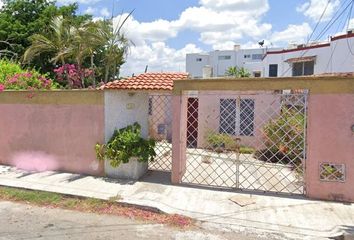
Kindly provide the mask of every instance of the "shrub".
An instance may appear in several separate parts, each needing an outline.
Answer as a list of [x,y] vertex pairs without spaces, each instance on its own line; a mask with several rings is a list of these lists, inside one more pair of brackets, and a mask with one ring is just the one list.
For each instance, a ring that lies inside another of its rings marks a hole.
[[66,84],[67,85],[73,88],[83,88],[82,83],[82,77],[84,81],[86,86],[88,85],[92,85],[92,80],[94,76],[94,71],[90,69],[84,68],[80,70],[78,68],[75,64],[66,64],[64,65],[59,67],[53,70],[56,75],[56,80],[60,83]]
[[7,90],[25,90],[54,89],[58,86],[50,79],[46,76],[41,74],[34,70],[25,70],[21,68],[18,64],[5,60],[0,60],[0,91]]
[[301,162],[301,154],[304,150],[304,130],[305,118],[304,114],[296,109],[291,109],[283,108],[280,116],[276,119],[271,121],[264,126],[263,130],[265,137],[265,143],[268,149],[260,151],[262,152],[258,155],[262,155],[267,160],[274,162],[294,163],[296,164]]
[[122,163],[128,163],[132,157],[137,157],[139,162],[144,162],[153,161],[156,154],[154,148],[156,144],[154,140],[150,139],[146,140],[141,137],[141,126],[137,123],[133,124],[119,130],[115,130],[113,135],[107,144],[96,144],[95,148],[96,154],[98,160],[102,160],[106,159],[109,160],[112,167],[118,167]]
[[224,148],[225,150],[232,151],[236,151],[238,148],[240,153],[245,154],[251,154],[255,152],[255,149],[251,147],[245,146],[242,145],[238,146],[237,145],[236,139],[235,139],[231,136],[227,134],[222,134],[210,132],[206,134],[206,140],[210,148],[214,150],[219,150],[217,149]]

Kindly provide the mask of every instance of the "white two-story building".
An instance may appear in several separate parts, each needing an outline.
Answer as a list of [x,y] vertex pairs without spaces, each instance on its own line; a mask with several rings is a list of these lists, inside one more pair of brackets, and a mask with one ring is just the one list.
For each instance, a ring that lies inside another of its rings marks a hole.
[[201,54],[187,54],[186,59],[186,70],[192,78],[202,78],[204,72],[204,77],[219,77],[224,76],[228,68],[236,66],[240,68],[243,67],[249,71],[253,77],[284,77],[310,75],[316,75],[336,73],[354,73],[354,32],[350,30],[347,34],[331,37],[328,42],[314,43],[298,45],[294,45],[284,49],[269,49],[265,48],[251,49],[241,49],[239,45],[235,46],[235,50],[219,51],[213,51],[209,53]]
[[267,52],[263,60],[264,69],[266,77],[288,77],[293,76],[316,75],[336,73],[350,73],[354,72],[354,33],[351,31],[346,34],[333,37],[332,36],[328,42],[317,43],[313,43],[306,45],[299,45],[278,51],[267,51]]
[[[212,77],[219,77],[224,76],[228,68],[236,66],[240,68],[242,67],[246,69],[250,72],[252,76],[256,77],[260,77],[264,76],[264,69],[262,60],[267,52],[267,48],[249,49],[241,49],[240,45],[235,45],[234,50],[218,50],[207,53],[197,53],[187,54],[186,59],[186,72],[188,72],[192,78],[203,78],[203,71]],[[281,49],[272,49],[274,51]]]

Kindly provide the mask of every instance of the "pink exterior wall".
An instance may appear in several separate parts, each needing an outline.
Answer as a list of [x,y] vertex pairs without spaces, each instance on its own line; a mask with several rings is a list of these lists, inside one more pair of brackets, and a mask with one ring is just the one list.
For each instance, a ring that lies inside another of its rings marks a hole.
[[[309,96],[308,115],[308,150],[306,168],[306,189],[308,197],[317,199],[336,200],[354,202],[354,134],[351,129],[351,126],[354,125],[354,94],[329,94],[311,95]],[[321,163],[328,163],[345,164],[346,170],[346,178],[345,182],[324,182],[319,180],[319,169]]]
[[186,170],[186,148],[187,120],[186,122],[187,116],[187,97],[183,95],[181,96],[173,96],[172,99],[173,121],[174,123],[172,127],[173,134],[172,135],[172,166],[171,179],[172,183],[176,184],[180,183],[184,174]]
[[221,91],[220,91],[203,91],[198,94],[199,100],[198,125],[198,147],[208,147],[208,143],[205,141],[208,131],[211,131],[215,133],[219,133],[220,117],[220,99],[253,99],[255,103],[254,116],[254,136],[234,136],[241,139],[241,145],[246,146],[253,147],[258,149],[264,147],[264,142],[262,130],[262,126],[272,119],[277,117],[280,112],[280,96],[271,92],[262,91],[252,92]]
[[[12,165],[22,169],[37,171],[53,170],[94,175],[103,175],[103,164],[96,160],[94,147],[97,142],[104,142],[104,106],[99,104],[95,105],[82,105],[36,104],[2,104],[0,101],[0,124],[1,128],[0,135],[0,164]],[[77,92],[77,94],[86,94],[81,92]]]

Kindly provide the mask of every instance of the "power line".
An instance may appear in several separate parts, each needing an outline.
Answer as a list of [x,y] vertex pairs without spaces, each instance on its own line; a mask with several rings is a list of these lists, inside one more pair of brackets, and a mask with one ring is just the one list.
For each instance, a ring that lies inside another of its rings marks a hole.
[[316,40],[314,41],[316,41],[322,38],[323,36],[333,25],[346,11],[352,4],[353,2],[353,0],[350,0],[346,2],[349,2],[346,6],[340,13],[337,17],[335,17],[339,11],[339,9],[336,13],[332,18],[327,24],[324,28],[316,38]]
[[311,39],[313,35],[317,29],[317,28],[319,25],[321,21],[324,16],[325,12],[326,12],[329,5],[331,1],[332,0],[328,0],[327,4],[326,4],[325,8],[322,13],[318,21],[317,22],[317,23],[311,34],[308,39],[308,43],[307,41],[308,44]]
[[[354,0],[352,0],[352,2],[350,10],[348,14],[348,18],[347,29],[346,28],[347,32],[347,35],[349,35],[349,32],[350,22],[352,14],[354,2]],[[354,56],[354,54],[349,43],[349,40],[347,36],[346,40],[348,48],[352,56]]]
[[[331,51],[331,54],[328,62],[325,69],[325,71],[326,73],[329,67],[329,63],[330,64],[333,58],[333,56],[338,44],[338,43],[336,40],[334,47]],[[343,18],[341,22],[339,23],[337,28],[335,32],[339,32],[340,28],[341,29],[345,29],[346,22],[345,20],[347,19]],[[342,28],[341,27],[342,25]]]
[[[314,41],[317,41],[322,38],[322,37],[333,25],[343,14],[349,7],[350,5],[351,7],[354,1],[354,0],[348,0],[345,2],[349,4],[340,12],[338,16],[336,16],[340,10],[342,8],[339,8],[326,25],[322,31],[318,35],[315,39]],[[314,29],[315,30],[321,21],[324,15],[327,10],[329,3],[330,5],[331,0],[329,0],[327,3],[327,4],[321,15],[321,16]],[[284,72],[283,72],[282,76],[284,76],[291,70],[293,66],[291,64],[288,69]],[[303,52],[300,56],[300,58],[304,56],[309,50],[310,49],[307,49],[303,51]],[[307,44],[309,43],[311,39],[309,37]],[[314,32],[314,30],[311,35],[312,38],[312,36]]]
[[[328,0],[328,1],[320,17],[317,22],[317,23],[310,36],[308,39],[307,44],[310,42],[312,37],[320,23],[323,17],[326,12],[328,7],[331,2],[331,0]],[[292,65],[289,65],[288,69],[284,72],[283,71],[282,76],[284,76],[292,69]],[[300,56],[302,57],[307,53],[305,52]]]

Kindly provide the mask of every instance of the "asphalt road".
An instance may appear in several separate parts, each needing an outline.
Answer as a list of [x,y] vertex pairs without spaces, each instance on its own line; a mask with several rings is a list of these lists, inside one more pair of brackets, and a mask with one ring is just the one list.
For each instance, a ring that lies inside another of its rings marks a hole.
[[73,211],[58,209],[53,209],[9,202],[0,201],[0,240],[7,239],[27,239],[83,239],[87,240],[100,239],[120,239],[124,240],[141,239],[146,239],[153,240],[162,239],[166,240],[170,239],[179,240],[227,240],[231,239],[248,240],[261,240],[265,239],[270,240],[270,238],[265,236],[251,236],[244,233],[224,232],[213,229],[203,229],[196,227],[187,230],[183,230],[172,227],[159,224],[149,224],[122,217],[84,213]]

